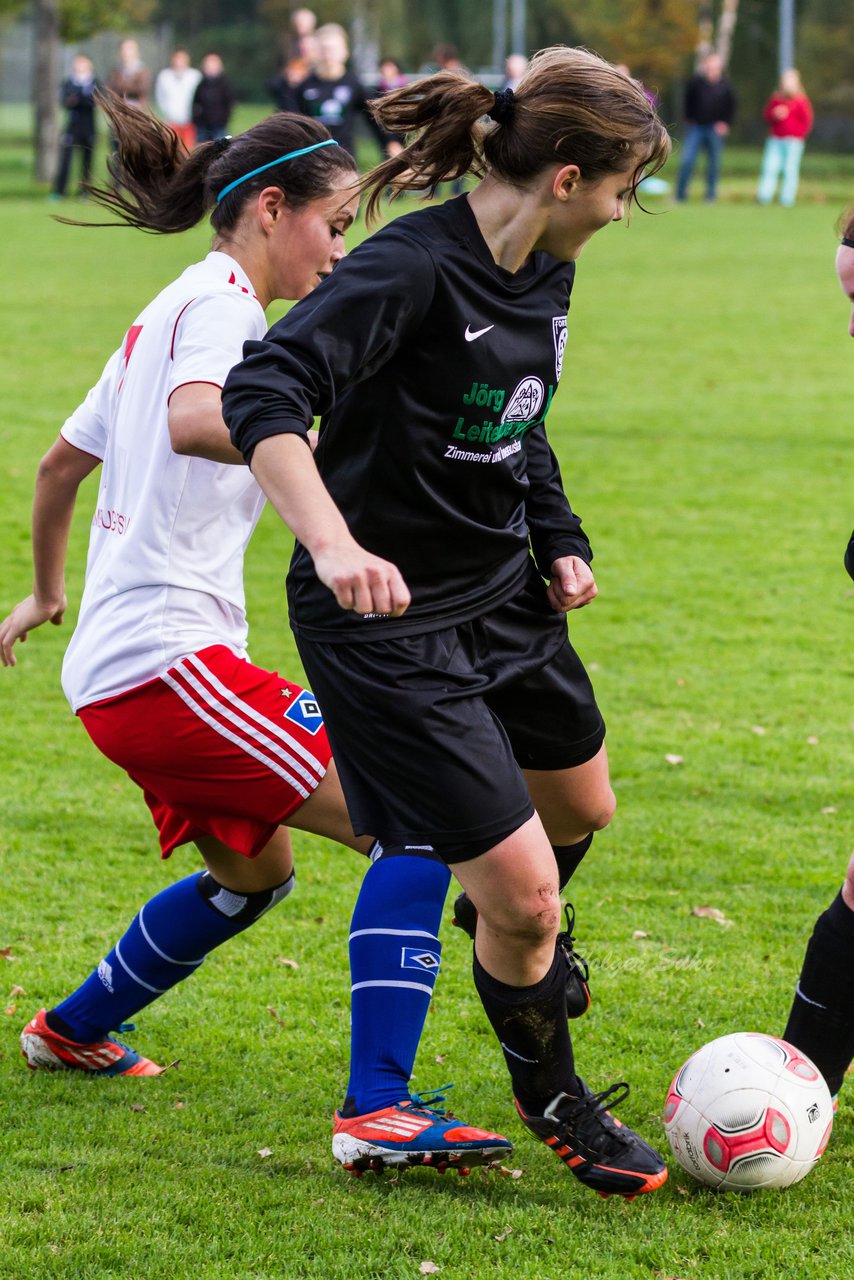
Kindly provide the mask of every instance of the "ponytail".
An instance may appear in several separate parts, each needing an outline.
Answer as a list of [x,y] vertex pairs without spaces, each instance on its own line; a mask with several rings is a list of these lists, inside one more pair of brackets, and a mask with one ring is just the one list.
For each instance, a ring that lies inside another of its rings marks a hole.
[[[86,186],[94,202],[118,216],[120,223],[86,223],[64,218],[58,220],[76,225],[128,225],[160,235],[188,230],[210,213],[213,229],[226,233],[236,225],[247,203],[267,186],[279,186],[294,210],[328,194],[349,173],[356,183],[355,161],[341,146],[317,146],[331,140],[327,130],[317,122],[297,114],[278,112],[237,137],[202,143],[189,154],[169,126],[110,92],[98,99],[116,137],[117,149],[109,163],[114,185],[107,187]],[[280,166],[279,161],[295,151],[301,153]]]
[[418,134],[396,157],[386,160],[367,174],[362,183],[363,191],[370,192],[365,213],[369,221],[375,216],[385,188],[391,187],[395,195],[407,190],[422,191],[432,196],[440,183],[461,178],[470,173],[480,177],[485,172],[482,155],[483,128],[482,119],[495,102],[495,95],[485,86],[460,72],[444,71],[405,85],[369,103],[372,113],[383,132],[394,134]]
[[443,72],[400,88],[371,103],[371,109],[381,128],[390,133],[416,134],[401,153],[367,174],[361,188],[368,193],[367,217],[375,215],[384,189],[391,186],[395,195],[410,189],[432,193],[440,183],[472,174],[480,178],[487,172],[511,184],[523,186],[550,164],[578,164],[583,180],[591,183],[633,165],[631,199],[643,177],[659,171],[670,153],[670,138],[642,86],[588,50],[556,46],[538,52],[514,91],[495,92],[460,73]]

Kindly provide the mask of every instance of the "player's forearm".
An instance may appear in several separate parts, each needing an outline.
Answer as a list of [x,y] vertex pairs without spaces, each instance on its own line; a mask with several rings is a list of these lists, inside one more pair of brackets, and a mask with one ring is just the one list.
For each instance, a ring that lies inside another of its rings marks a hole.
[[32,518],[32,542],[34,573],[33,594],[38,604],[46,608],[59,606],[65,595],[65,565],[69,533],[75,505],[78,483],[51,465],[46,458],[41,461],[37,477]]
[[260,440],[254,450],[251,466],[254,477],[281,518],[313,558],[337,545],[352,544],[354,540],[344,519],[325,486],[318,472],[305,436],[295,433],[285,433]]

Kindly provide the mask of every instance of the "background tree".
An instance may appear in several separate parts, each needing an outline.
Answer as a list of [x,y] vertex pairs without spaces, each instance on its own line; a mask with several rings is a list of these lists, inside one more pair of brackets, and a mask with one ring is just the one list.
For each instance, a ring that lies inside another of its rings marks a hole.
[[611,61],[627,64],[634,75],[659,92],[683,71],[688,57],[698,44],[698,5],[684,0],[596,0],[577,15],[577,22],[583,41]]

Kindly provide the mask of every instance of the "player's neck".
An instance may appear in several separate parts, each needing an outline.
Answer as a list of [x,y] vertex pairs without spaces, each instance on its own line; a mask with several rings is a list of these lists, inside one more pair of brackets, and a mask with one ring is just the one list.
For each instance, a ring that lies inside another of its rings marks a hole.
[[537,190],[526,191],[488,175],[468,196],[469,203],[484,239],[497,265],[509,272],[514,273],[521,269],[529,257],[542,232],[544,221],[544,213]]

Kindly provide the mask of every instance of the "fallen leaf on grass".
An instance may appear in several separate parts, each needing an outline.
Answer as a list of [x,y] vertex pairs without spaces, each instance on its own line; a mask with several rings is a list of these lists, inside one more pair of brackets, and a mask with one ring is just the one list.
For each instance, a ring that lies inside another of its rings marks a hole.
[[281,956],[277,956],[277,962],[282,965],[290,968],[294,970],[298,970],[300,966],[295,960]]
[[677,766],[682,764],[684,758],[680,755],[671,753],[667,753],[664,758],[666,762],[672,766]]
[[429,1260],[425,1260],[420,1263],[419,1268],[419,1272],[423,1275],[431,1275],[439,1272],[440,1268],[437,1264]]
[[179,1100],[174,1103],[174,1109],[179,1110],[183,1110],[185,1107],[185,1103]]
[[810,745],[819,745],[819,737],[812,735],[807,737],[806,743]]
[[824,815],[829,815],[837,813],[837,808],[834,806],[826,806],[821,809],[821,813]]
[[703,905],[692,908],[691,915],[693,916],[711,919],[723,926],[731,926],[734,922],[727,918],[723,912],[719,909],[708,905]]
[[755,734],[759,736],[763,736],[767,734],[767,729],[762,726],[758,725],[753,725],[750,730]]
[[0,957],[13,962],[16,958],[13,953],[12,946],[7,946],[9,947],[0,948]]
[[437,1054],[434,1059],[437,1064],[440,1065],[444,1064],[445,1060],[445,1054]]
[[262,1159],[266,1159],[272,1155],[272,1151],[269,1147],[265,1147],[257,1151],[257,1153]]
[[639,929],[635,929],[632,934],[632,940],[640,940],[648,938],[650,936],[648,932]]
[[696,1026],[701,1029],[705,1027],[705,1022],[700,1018],[696,1018]]
[[512,1227],[506,1229],[501,1233],[494,1236],[495,1241],[500,1243],[507,1239],[513,1231]]
[[18,1006],[14,1002],[4,1010],[5,1016],[13,1016],[17,1011]]
[[503,1176],[508,1176],[515,1179],[522,1178],[522,1170],[518,1169],[511,1170],[498,1161],[492,1161],[485,1166],[486,1169],[493,1171]]
[[286,1024],[282,1018],[278,1014],[274,1007],[270,1006],[267,1006],[267,1011],[274,1020],[285,1028]]
[[131,1104],[130,1109],[133,1112],[141,1113],[145,1112],[145,1108],[144,1104],[138,1103],[139,1102]]
[[12,999],[18,996],[24,996],[27,994],[24,988],[18,985],[13,985],[9,993],[9,998]]

